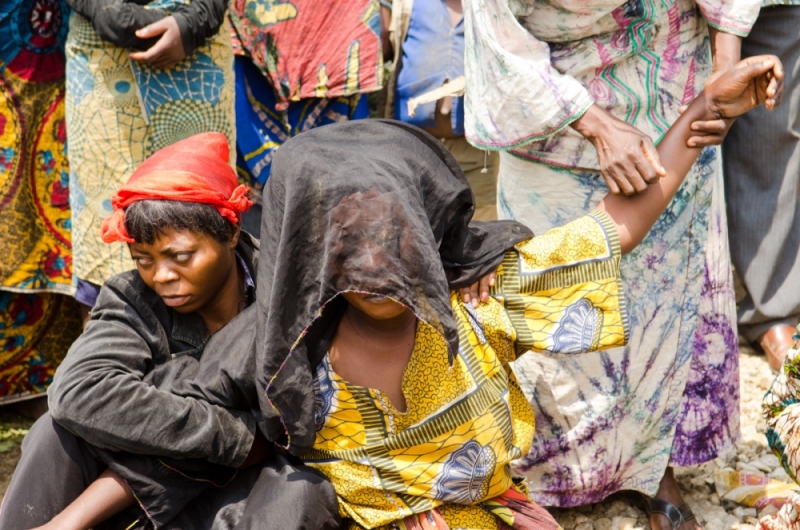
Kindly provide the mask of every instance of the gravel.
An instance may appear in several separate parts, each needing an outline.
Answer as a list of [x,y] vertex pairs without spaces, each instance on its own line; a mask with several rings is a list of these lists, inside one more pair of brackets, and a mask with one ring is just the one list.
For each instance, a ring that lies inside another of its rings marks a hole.
[[[758,514],[755,508],[748,508],[720,499],[715,490],[713,480],[714,469],[727,468],[765,474],[785,481],[789,480],[776,457],[768,451],[765,436],[766,424],[761,415],[761,400],[774,377],[763,355],[756,354],[744,341],[740,345],[741,419],[741,437],[736,446],[736,451],[699,466],[676,468],[675,473],[684,497],[706,530],[755,530],[759,517],[775,512],[775,508],[767,507]],[[613,496],[601,503],[570,509],[554,509],[553,514],[565,530],[642,530],[647,528],[647,519],[642,511],[617,496]]]

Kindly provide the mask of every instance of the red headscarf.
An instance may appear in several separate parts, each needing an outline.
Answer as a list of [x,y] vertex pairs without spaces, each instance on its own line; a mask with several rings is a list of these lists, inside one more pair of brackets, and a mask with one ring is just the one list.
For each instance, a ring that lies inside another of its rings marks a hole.
[[235,224],[240,222],[242,213],[248,210],[252,203],[248,198],[249,187],[237,184],[236,174],[229,164],[229,149],[226,137],[222,133],[210,132],[195,135],[157,151],[140,165],[127,182],[111,199],[113,213],[102,223],[101,234],[104,242],[109,243],[118,241],[130,243],[134,242],[126,230],[124,222],[124,209],[137,201],[150,199],[200,203],[211,205],[225,218]]

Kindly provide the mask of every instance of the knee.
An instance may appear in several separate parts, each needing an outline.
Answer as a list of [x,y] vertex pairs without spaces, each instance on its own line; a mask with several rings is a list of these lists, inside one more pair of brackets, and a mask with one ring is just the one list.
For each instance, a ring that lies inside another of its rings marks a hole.
[[41,416],[33,425],[23,440],[21,447],[23,453],[30,450],[42,448],[44,446],[51,446],[59,440],[59,431],[64,429],[54,421],[48,412]]

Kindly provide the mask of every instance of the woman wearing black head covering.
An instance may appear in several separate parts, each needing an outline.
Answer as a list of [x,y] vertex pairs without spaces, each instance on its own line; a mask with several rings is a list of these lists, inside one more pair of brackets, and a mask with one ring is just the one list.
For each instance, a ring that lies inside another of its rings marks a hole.
[[[501,524],[556,529],[553,518],[527,499],[524,488],[512,482],[509,463],[527,452],[533,436],[533,415],[507,364],[520,352],[533,350],[579,352],[624,342],[624,309],[616,278],[620,249],[615,230],[603,213],[596,213],[534,240],[529,230],[514,222],[470,223],[474,203],[466,179],[453,158],[428,134],[399,122],[371,121],[326,126],[292,139],[275,156],[272,175],[265,191],[254,344],[258,398],[268,439],[281,442],[334,482],[342,514],[361,527],[375,528],[403,519],[410,529],[432,518],[442,527],[496,528]],[[461,302],[453,289],[468,285],[500,265],[492,299],[476,308]]]
[[[511,479],[510,463],[530,449],[534,424],[532,411],[515,380],[508,363],[526,351],[573,354],[625,344],[628,320],[619,279],[619,257],[637,246],[672,199],[701,150],[688,145],[693,121],[735,116],[765,101],[773,107],[781,98],[782,69],[776,57],[745,60],[705,89],[664,137],[658,147],[666,176],[637,198],[608,195],[594,212],[536,238],[515,222],[471,224],[472,196],[456,162],[432,137],[412,127],[393,122],[353,122],[316,129],[290,141],[277,153],[265,195],[255,332],[241,339],[256,351],[255,374],[264,433],[328,477],[336,490],[340,511],[356,527],[377,528],[399,523],[406,528],[558,528],[551,516],[528,499],[523,484]],[[461,301],[454,289],[469,284],[499,265],[491,298],[476,308]],[[681,521],[692,518],[690,510],[681,508]]]

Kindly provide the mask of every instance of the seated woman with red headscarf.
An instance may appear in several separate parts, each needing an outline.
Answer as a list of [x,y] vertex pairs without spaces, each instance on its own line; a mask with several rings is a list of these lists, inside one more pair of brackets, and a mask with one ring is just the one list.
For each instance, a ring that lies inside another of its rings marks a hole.
[[[337,524],[337,505],[332,485],[314,471],[286,458],[256,433],[256,422],[251,411],[230,410],[201,400],[174,395],[170,385],[193,373],[209,338],[254,302],[258,241],[240,229],[241,215],[251,204],[246,186],[240,186],[229,163],[227,139],[220,133],[205,133],[188,138],[159,151],[142,164],[112,199],[114,214],[103,223],[103,241],[127,241],[136,269],[113,277],[104,285],[83,335],[73,344],[49,391],[50,411],[35,424],[23,443],[23,454],[0,510],[0,529],[28,529],[44,525],[54,528],[147,528],[154,527],[207,528],[229,527],[286,528],[323,527],[329,519]],[[145,500],[185,474],[197,479],[161,504]],[[259,499],[252,505],[247,502],[251,493]]]

